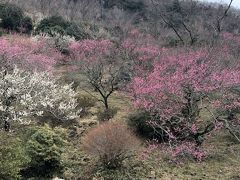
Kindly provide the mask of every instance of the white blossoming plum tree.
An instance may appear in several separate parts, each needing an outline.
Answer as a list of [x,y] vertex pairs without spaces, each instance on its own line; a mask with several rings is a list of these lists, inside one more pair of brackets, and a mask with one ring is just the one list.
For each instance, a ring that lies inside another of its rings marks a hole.
[[29,122],[30,117],[35,116],[39,117],[44,115],[45,113],[49,113],[59,120],[68,120],[77,118],[81,110],[80,108],[77,108],[77,104],[76,93],[72,88],[70,84],[63,85],[58,82],[58,79],[52,76],[46,72],[29,72],[15,67],[10,71],[4,70],[0,71],[0,120],[4,125],[4,129],[9,132],[10,126],[10,122],[17,121],[24,124]]

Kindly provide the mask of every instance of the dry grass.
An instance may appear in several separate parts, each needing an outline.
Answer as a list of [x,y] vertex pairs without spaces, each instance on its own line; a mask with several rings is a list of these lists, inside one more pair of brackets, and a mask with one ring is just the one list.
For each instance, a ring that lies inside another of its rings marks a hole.
[[127,126],[121,122],[107,122],[102,124],[97,127],[92,129],[82,138],[83,148],[84,148],[86,153],[95,156],[99,157],[99,159],[103,166],[107,167],[108,168],[115,168],[121,166],[123,160],[127,158],[134,150],[138,149],[139,145],[140,145],[139,141]]
[[158,149],[153,152],[145,162],[148,166],[152,167],[152,171],[156,174],[156,179],[169,180],[198,180],[202,179],[213,180],[226,180],[230,179],[235,180],[240,180],[240,144],[236,144],[236,143],[227,132],[223,131],[218,133],[217,133],[212,137],[207,140],[204,145],[205,150],[208,151],[208,156],[201,162],[196,162],[190,161],[183,164],[174,164],[165,159],[164,152]]

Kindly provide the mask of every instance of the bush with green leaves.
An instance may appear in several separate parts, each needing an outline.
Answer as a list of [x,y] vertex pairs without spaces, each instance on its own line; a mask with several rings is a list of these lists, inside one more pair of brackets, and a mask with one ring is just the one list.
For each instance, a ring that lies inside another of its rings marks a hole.
[[72,22],[65,20],[63,17],[59,16],[52,16],[42,20],[39,24],[36,29],[36,33],[46,33],[52,36],[54,36],[57,34],[59,34],[63,36],[69,36],[73,37],[77,40],[85,39],[89,38],[89,35],[84,31],[84,27]]
[[55,32],[63,35],[65,34],[65,29],[70,26],[70,23],[62,18],[61,16],[50,16],[52,17],[43,18],[45,19],[41,20],[36,29],[37,34],[38,33],[42,32],[43,33],[47,33],[53,36]]
[[157,138],[159,136],[152,126],[149,124],[149,120],[152,119],[150,113],[149,113],[145,111],[139,111],[130,115],[128,119],[128,125],[132,127],[138,135],[149,139]]
[[1,137],[0,146],[0,179],[3,180],[19,179],[20,177],[20,172],[22,168],[27,162],[28,159],[25,157],[27,157],[24,150],[23,145],[20,139],[14,135],[3,131],[0,131],[0,139]]
[[23,11],[18,7],[14,5],[10,4],[1,4],[0,7],[0,17],[2,20],[2,27],[8,29],[12,30],[16,30],[20,25],[22,18],[23,20],[24,15]]
[[8,30],[13,30],[19,32],[25,33],[29,33],[31,32],[33,28],[33,24],[31,18],[24,15],[24,13],[22,10],[22,9],[15,5],[11,4],[0,4],[0,11],[1,27]]
[[54,129],[50,128],[47,124],[45,126],[33,129],[29,134],[30,136],[26,144],[26,151],[30,159],[28,166],[23,172],[24,177],[28,178],[32,177],[43,178],[50,178],[54,176],[55,175],[61,174],[63,168],[62,161],[62,153],[64,152],[64,148],[66,144],[66,140],[65,139],[66,135],[64,130],[60,128]]
[[33,29],[33,23],[31,18],[27,16],[23,18],[21,22],[21,31],[25,33],[30,33]]
[[62,33],[62,30],[67,29],[68,25],[69,27],[69,22],[65,21],[61,16],[53,16],[49,17],[42,19],[36,29],[36,32],[40,32],[49,33],[50,35],[51,31],[52,30],[59,32],[57,33]]

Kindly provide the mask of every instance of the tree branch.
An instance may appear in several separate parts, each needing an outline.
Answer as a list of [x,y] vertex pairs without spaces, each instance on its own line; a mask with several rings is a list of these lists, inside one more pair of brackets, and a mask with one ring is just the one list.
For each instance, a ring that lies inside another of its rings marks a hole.
[[217,26],[218,36],[222,30],[221,28],[221,24],[224,19],[227,15],[230,9],[233,2],[233,0],[230,0],[230,4],[229,2],[227,9],[225,10],[223,15],[219,18],[218,18],[217,22]]

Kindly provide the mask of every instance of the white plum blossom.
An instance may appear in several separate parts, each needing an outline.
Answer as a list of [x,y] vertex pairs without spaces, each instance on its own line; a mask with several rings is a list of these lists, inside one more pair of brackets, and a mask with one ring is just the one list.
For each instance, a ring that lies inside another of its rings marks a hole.
[[72,84],[63,85],[59,83],[57,78],[52,77],[51,75],[46,72],[29,72],[19,69],[16,66],[13,70],[9,71],[0,71],[0,117],[1,121],[18,121],[22,123],[27,123],[28,121],[26,119],[31,116],[41,116],[45,113],[49,113],[58,119],[62,120],[66,120],[73,119],[77,118],[81,110],[77,105],[76,92],[72,88]]
[[54,35],[52,36],[50,36],[50,35],[46,33],[42,33],[39,35],[33,36],[32,39],[34,41],[38,42],[38,41],[43,39],[46,40],[47,44],[49,44],[51,48],[52,47],[57,47],[60,51],[68,48],[68,46],[72,43],[76,41],[74,37],[67,35],[62,35],[56,32],[50,32]]

